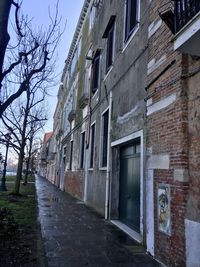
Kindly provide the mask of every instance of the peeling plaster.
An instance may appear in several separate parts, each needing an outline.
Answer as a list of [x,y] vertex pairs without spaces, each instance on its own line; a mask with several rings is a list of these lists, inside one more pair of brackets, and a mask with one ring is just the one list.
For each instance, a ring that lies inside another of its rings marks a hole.
[[176,94],[173,94],[169,96],[147,107],[147,116],[151,115],[153,113],[163,109],[167,107],[176,101]]
[[148,38],[149,38],[159,29],[162,24],[162,20],[160,19],[159,21],[155,22],[154,20],[153,24],[152,22],[148,29]]
[[148,75],[152,73],[154,71],[161,65],[164,63],[167,58],[166,54],[164,55],[157,61],[154,59],[151,60],[148,64]]
[[186,219],[185,220],[185,227],[186,245],[186,255],[187,267],[200,267],[200,255],[199,251],[200,243],[200,223]]
[[164,169],[168,170],[169,168],[170,158],[169,154],[156,154],[158,155],[154,155],[150,156],[147,162],[147,166],[148,170],[155,169]]
[[126,112],[123,116],[119,116],[117,119],[117,123],[122,124],[126,122],[132,117],[134,116],[136,112],[138,113],[139,106],[137,104],[134,108],[127,113]]

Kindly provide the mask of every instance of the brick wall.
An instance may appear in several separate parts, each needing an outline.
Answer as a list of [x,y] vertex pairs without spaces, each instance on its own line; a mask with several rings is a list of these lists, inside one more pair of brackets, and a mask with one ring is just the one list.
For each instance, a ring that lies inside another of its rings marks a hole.
[[[159,162],[154,169],[154,214],[155,236],[155,257],[168,266],[185,266],[186,262],[185,245],[185,228],[184,224],[188,194],[188,172],[189,168],[188,163],[188,109],[187,82],[182,77],[188,70],[188,57],[174,51],[173,46],[173,35],[163,21],[154,33],[149,39],[149,54],[148,77],[148,85],[163,71],[163,73],[152,85],[148,87],[147,94],[147,146],[150,158],[158,154],[162,159],[162,155],[166,155],[169,159],[169,164],[165,164],[159,167]],[[158,183],[169,185],[170,189],[170,205],[171,231],[170,235],[158,231]],[[158,8],[167,1],[157,1],[153,0],[150,5],[150,24],[151,26],[159,22],[160,18],[158,14]]]
[[65,174],[65,191],[72,195],[73,196],[79,199],[83,199],[83,172],[81,171],[67,171]]
[[188,73],[190,77],[188,79],[188,117],[189,149],[189,165],[190,185],[188,201],[187,208],[187,218],[196,222],[200,222],[200,176],[199,174],[200,162],[200,106],[200,59],[194,60],[189,56],[189,62]]
[[[154,200],[155,200],[154,204],[155,210],[154,208],[155,224],[155,254],[157,258],[168,266],[185,266],[186,259],[185,250],[185,233],[184,224],[186,204],[188,191],[188,183],[173,182],[172,178],[173,176],[173,170],[154,170]],[[158,232],[158,227],[157,202],[157,191],[158,183],[166,183],[170,185],[170,193],[171,199],[170,203],[171,209],[171,235],[167,235],[159,231]]]

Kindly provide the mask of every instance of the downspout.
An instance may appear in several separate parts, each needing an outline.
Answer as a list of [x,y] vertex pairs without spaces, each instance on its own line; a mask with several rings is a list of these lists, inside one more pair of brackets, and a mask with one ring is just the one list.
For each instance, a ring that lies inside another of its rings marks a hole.
[[[84,194],[83,199],[84,203],[87,203],[87,191],[88,177],[89,159],[89,152],[90,134],[90,128],[92,112],[91,107],[91,97],[92,97],[91,93],[91,89],[90,87],[89,92],[88,110],[87,112],[88,122],[86,132],[86,137],[85,144],[86,148],[85,157],[85,167],[84,184]],[[91,81],[90,84],[91,86]]]
[[108,220],[109,216],[109,201],[110,183],[110,158],[111,146],[110,142],[111,138],[110,139],[111,131],[111,122],[112,104],[112,91],[110,91],[109,104],[109,112],[108,129],[108,136],[107,153],[107,163],[106,180],[106,188],[105,205],[105,219]]

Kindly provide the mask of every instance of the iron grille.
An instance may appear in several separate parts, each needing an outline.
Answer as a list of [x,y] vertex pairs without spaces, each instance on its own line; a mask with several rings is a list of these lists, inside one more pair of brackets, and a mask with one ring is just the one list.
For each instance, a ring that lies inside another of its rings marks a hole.
[[200,0],[176,0],[175,2],[174,0],[175,8],[175,32],[177,32],[187,24],[200,10]]

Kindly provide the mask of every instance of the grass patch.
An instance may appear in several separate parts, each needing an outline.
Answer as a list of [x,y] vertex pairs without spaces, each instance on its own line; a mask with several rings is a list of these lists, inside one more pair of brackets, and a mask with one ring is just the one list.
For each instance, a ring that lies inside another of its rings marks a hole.
[[[9,182],[15,182],[16,178],[16,176],[6,176],[6,181]],[[35,176],[33,175],[28,175],[28,182],[35,182]],[[22,178],[22,183],[24,180],[24,175]]]
[[[20,186],[20,196],[16,196],[12,194],[14,190],[15,183],[7,183],[6,186],[8,191],[4,192],[0,192],[0,208],[7,208],[11,212],[16,223],[18,224],[19,232],[15,240],[9,243],[9,240],[6,240],[7,247],[1,247],[2,243],[0,239],[0,266],[13,266],[12,264],[16,264],[14,266],[37,266],[37,213],[35,185],[34,183],[30,183],[25,186],[22,183]],[[14,177],[8,177],[7,181],[13,181]]]
[[0,209],[1,207],[5,207],[7,208],[13,213],[14,217],[21,227],[32,228],[36,227],[36,203],[35,188],[35,184],[27,184],[25,187],[22,183],[20,186],[20,196],[15,196],[11,194],[14,190],[15,183],[9,183],[6,185],[8,191],[4,192],[0,192]]

